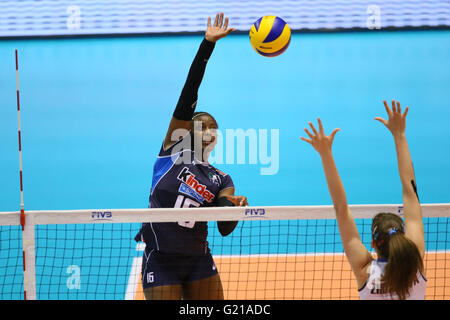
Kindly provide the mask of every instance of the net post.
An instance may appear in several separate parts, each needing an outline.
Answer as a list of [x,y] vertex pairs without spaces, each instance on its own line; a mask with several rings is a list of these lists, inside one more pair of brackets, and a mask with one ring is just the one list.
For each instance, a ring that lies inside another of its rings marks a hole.
[[[26,224],[22,225],[23,262],[24,295],[24,300],[36,300],[36,284],[35,261],[35,225],[33,222],[33,213],[28,213],[26,219]],[[21,221],[22,223],[22,211],[21,213]],[[25,212],[23,214],[25,217]]]

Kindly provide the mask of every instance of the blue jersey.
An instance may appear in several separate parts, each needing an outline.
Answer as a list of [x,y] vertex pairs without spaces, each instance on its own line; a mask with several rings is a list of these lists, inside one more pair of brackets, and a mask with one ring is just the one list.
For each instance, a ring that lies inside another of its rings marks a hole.
[[[231,177],[208,164],[197,160],[194,155],[194,151],[189,148],[181,148],[183,140],[181,140],[167,150],[162,147],[153,169],[153,177],[149,203],[149,208],[177,208],[200,207],[210,207],[215,206],[215,200],[223,189],[234,187]],[[144,223],[136,240],[143,240],[146,244],[146,250],[155,249],[164,253],[187,254],[204,254],[209,252],[207,240],[207,222],[200,222],[181,221],[172,223]]]

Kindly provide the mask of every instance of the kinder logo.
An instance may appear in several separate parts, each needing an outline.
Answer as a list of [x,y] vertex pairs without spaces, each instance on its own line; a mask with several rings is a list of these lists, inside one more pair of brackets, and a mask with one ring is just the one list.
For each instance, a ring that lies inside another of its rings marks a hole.
[[261,208],[257,209],[245,209],[245,216],[248,217],[258,217],[265,216],[265,213],[266,215],[265,209]]
[[200,196],[208,202],[211,203],[215,196],[209,191],[207,189],[205,185],[198,183],[200,182],[196,179],[194,174],[189,171],[187,167],[184,167],[182,171],[180,173],[177,178],[183,182],[193,190]]
[[103,220],[112,220],[112,212],[108,211],[92,211],[91,213],[91,217],[94,221]]

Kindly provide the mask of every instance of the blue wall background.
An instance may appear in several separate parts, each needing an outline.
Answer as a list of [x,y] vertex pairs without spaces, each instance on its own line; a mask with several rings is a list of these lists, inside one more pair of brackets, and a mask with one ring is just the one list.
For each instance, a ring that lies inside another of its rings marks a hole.
[[[386,114],[381,100],[399,99],[403,106],[410,105],[406,131],[414,163],[421,203],[450,202],[447,183],[450,179],[450,31],[292,34],[290,48],[277,58],[264,58],[253,52],[246,35],[232,35],[219,41],[208,65],[200,91],[198,109],[213,113],[222,129],[279,129],[279,172],[274,175],[260,175],[261,164],[228,164],[216,166],[233,177],[237,193],[248,196],[250,205],[314,205],[331,204],[318,154],[307,144],[299,139],[307,122],[321,117],[328,133],[337,126],[342,129],[335,138],[334,153],[351,204],[398,203],[402,201],[393,141],[388,130],[372,118]],[[192,60],[201,41],[202,36],[178,36],[174,37],[101,38],[53,40],[7,40],[0,43],[0,211],[19,210],[19,161],[17,141],[17,124],[14,49],[19,50],[25,208],[29,210],[54,209],[131,208],[147,208],[153,165]]]

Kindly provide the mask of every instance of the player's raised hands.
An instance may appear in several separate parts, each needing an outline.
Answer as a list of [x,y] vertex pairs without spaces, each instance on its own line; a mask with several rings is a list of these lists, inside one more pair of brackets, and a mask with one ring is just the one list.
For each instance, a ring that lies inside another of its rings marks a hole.
[[406,116],[410,107],[407,106],[403,114],[402,113],[400,103],[399,101],[392,100],[392,110],[388,105],[385,99],[383,102],[388,115],[388,119],[386,120],[380,117],[375,117],[375,121],[376,120],[384,124],[390,131],[394,137],[402,134],[405,132],[406,122]]
[[332,145],[334,138],[336,134],[340,129],[338,128],[334,129],[330,135],[328,136],[325,134],[323,126],[319,117],[318,119],[319,131],[317,131],[313,124],[310,121],[309,124],[313,132],[312,134],[306,127],[304,130],[306,132],[310,139],[307,139],[301,136],[301,140],[302,140],[312,145],[317,152],[322,155],[324,153],[331,150]]
[[222,13],[217,13],[215,19],[214,23],[215,24],[211,25],[211,17],[208,17],[207,28],[205,35],[205,37],[208,41],[215,42],[220,39],[226,36],[236,29],[232,28],[228,28],[228,26],[229,20],[227,16],[224,21],[224,14]]

